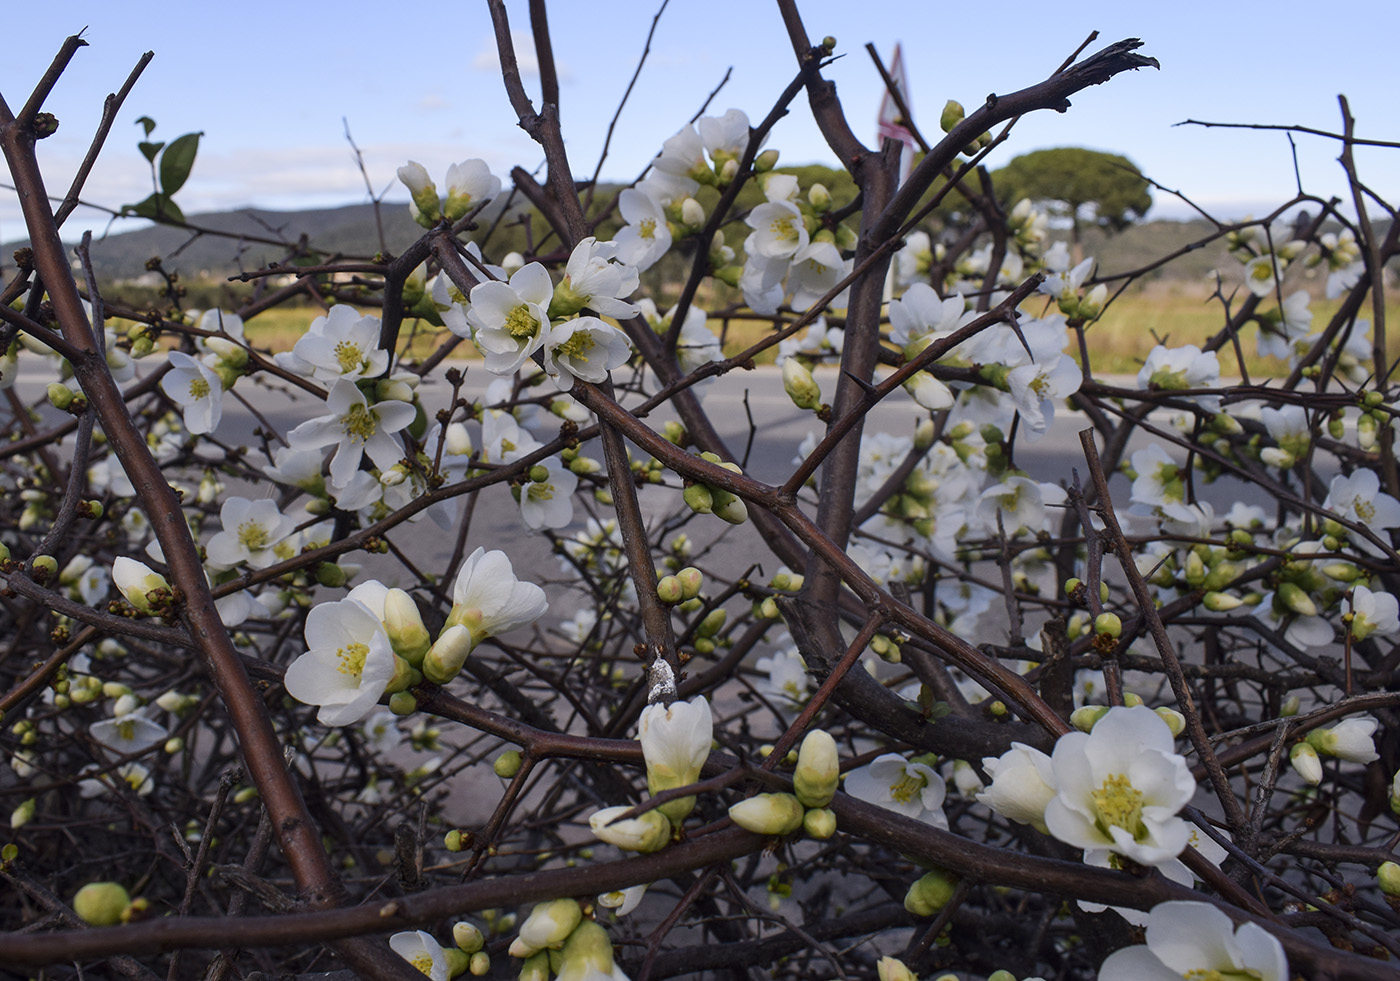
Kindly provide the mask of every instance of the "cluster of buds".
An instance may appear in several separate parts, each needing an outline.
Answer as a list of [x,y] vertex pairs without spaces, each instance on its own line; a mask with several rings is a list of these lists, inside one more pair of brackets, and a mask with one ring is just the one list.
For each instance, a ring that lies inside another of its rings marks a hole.
[[816,729],[809,732],[799,748],[793,779],[794,793],[764,793],[755,795],[731,806],[728,813],[731,820],[742,828],[760,835],[782,837],[801,829],[815,839],[826,839],[836,832],[836,816],[827,806],[833,798],[839,782],[839,758],[835,740],[824,730]]
[[[731,524],[743,524],[748,518],[746,505],[740,498],[725,490],[700,482],[693,482],[686,485],[683,493],[684,501],[693,511],[703,514],[713,514]],[[702,459],[737,474],[742,474],[741,468],[735,463],[721,460],[719,456],[711,452],[700,453]]]
[[391,949],[427,977],[453,978],[466,974],[483,977],[490,971],[491,961],[488,953],[484,950],[485,938],[481,930],[469,921],[461,921],[454,925],[452,932],[453,946],[443,948],[430,933],[422,930],[395,934],[390,939]]
[[[1094,704],[1082,706],[1070,715],[1070,723],[1078,730],[1087,733],[1092,731],[1096,723],[1110,711],[1110,706]],[[1185,728],[1185,717],[1180,712],[1167,706],[1162,706],[1152,709],[1166,724],[1173,737],[1180,736]],[[1143,698],[1132,692],[1123,692],[1123,706],[1130,708],[1145,705]]]

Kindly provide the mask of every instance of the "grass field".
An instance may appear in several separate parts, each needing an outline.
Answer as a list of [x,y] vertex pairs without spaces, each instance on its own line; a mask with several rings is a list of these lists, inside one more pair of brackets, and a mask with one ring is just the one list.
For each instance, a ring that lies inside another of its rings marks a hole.
[[[1218,332],[1226,317],[1221,301],[1212,298],[1207,287],[1178,283],[1152,283],[1144,289],[1121,295],[1097,322],[1088,328],[1088,340],[1096,374],[1134,374],[1154,345],[1163,340],[1173,346],[1190,343],[1200,345]],[[247,324],[247,335],[253,343],[276,351],[289,350],[317,313],[310,308],[272,309]],[[729,321],[724,344],[725,355],[737,354],[762,338],[772,329],[766,321],[736,319]],[[1286,365],[1273,359],[1261,358],[1256,355],[1256,326],[1250,324],[1241,333],[1241,344],[1251,378],[1285,375]],[[413,337],[412,355],[421,359],[453,335],[422,321],[406,321],[403,338]],[[1313,303],[1314,327],[1324,325],[1337,308],[1337,302],[1318,300]],[[1231,345],[1220,351],[1222,374],[1229,376],[1240,374]],[[463,341],[451,355],[455,358],[471,359],[478,356],[472,345]],[[1387,307],[1387,322],[1400,324],[1400,303]],[[1040,313],[1045,301],[1036,300],[1024,305],[1028,314]],[[776,354],[772,348],[757,360],[771,364]],[[1237,309],[1244,297],[1236,296],[1231,309]],[[718,329],[721,324],[712,320],[711,328]]]

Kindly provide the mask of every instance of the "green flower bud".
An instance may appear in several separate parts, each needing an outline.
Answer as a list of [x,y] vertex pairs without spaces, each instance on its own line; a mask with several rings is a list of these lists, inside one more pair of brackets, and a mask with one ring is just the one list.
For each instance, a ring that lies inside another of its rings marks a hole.
[[385,597],[385,611],[384,624],[387,635],[396,653],[415,666],[420,665],[432,642],[431,636],[423,623],[420,612],[411,596],[402,589],[395,588],[389,590]]
[[744,501],[731,493],[717,489],[712,489],[713,506],[712,511],[714,515],[731,524],[737,525],[742,524],[748,519],[747,509]]
[[805,410],[818,408],[821,403],[821,391],[811,372],[794,357],[788,357],[782,364],[782,377],[785,390],[796,407]]
[[1205,593],[1202,602],[1206,609],[1215,612],[1226,612],[1243,605],[1243,600],[1231,594],[1215,591]]
[[458,675],[473,647],[472,634],[467,627],[457,624],[446,628],[423,658],[422,669],[425,678],[437,684],[446,684]]
[[527,958],[522,965],[520,973],[518,977],[519,981],[549,981],[551,975],[549,956],[547,952],[541,951]]
[[1388,896],[1400,896],[1400,865],[1392,861],[1388,861],[1381,864],[1377,870],[1377,879],[1383,893]]
[[35,581],[41,584],[52,580],[58,574],[58,568],[56,560],[53,556],[40,554],[34,557],[31,564]]
[[468,921],[461,921],[454,925],[452,931],[453,941],[458,948],[469,954],[475,953],[483,948],[485,940],[481,930]]
[[47,391],[47,397],[53,406],[61,411],[67,411],[76,394],[68,387],[58,382],[48,384]]
[[319,584],[328,588],[339,588],[344,586],[347,579],[347,575],[344,569],[334,562],[322,562],[317,565],[315,575]]
[[807,198],[812,207],[819,212],[828,211],[833,204],[829,190],[822,184],[816,183],[809,188]]
[[955,100],[949,99],[946,103],[940,116],[940,127],[945,133],[949,132],[959,124],[965,117],[965,112],[963,106]]
[[1311,744],[1305,741],[1294,745],[1290,751],[1290,763],[1301,778],[1309,785],[1316,786],[1321,782],[1322,774],[1321,763],[1316,750]]
[[1291,612],[1305,616],[1316,616],[1318,612],[1316,605],[1307,592],[1294,582],[1283,582],[1278,587],[1276,594],[1277,599]]
[[718,608],[709,612],[696,629],[696,635],[703,637],[714,637],[723,626],[727,618],[727,611],[723,608]]
[[683,499],[687,506],[697,513],[706,514],[712,513],[713,507],[713,495],[711,489],[705,484],[695,483],[686,487],[683,492]]
[[1169,729],[1174,737],[1180,736],[1184,730],[1186,721],[1184,715],[1178,711],[1169,707],[1163,706],[1152,710],[1167,723]]
[[397,716],[408,716],[417,710],[417,700],[413,693],[408,691],[401,691],[391,695],[388,704],[390,711]]
[[1110,612],[1098,614],[1095,621],[1095,633],[1103,634],[1116,638],[1121,636],[1122,626],[1121,620],[1117,615]]
[[905,909],[916,916],[931,917],[944,907],[952,897],[958,881],[957,877],[940,869],[934,869],[924,875],[911,886],[906,895],[904,902]]
[[[462,831],[455,829],[448,832],[444,837],[444,846],[449,852],[456,853],[462,851],[465,846],[465,837]],[[456,934],[456,928],[454,928],[454,938]]]
[[783,836],[791,833],[803,825],[805,809],[794,795],[783,793],[763,793],[739,802],[729,808],[729,816],[734,823],[751,832],[767,836]]
[[1073,712],[1070,718],[1071,725],[1083,732],[1091,732],[1094,726],[1101,717],[1107,713],[1109,707],[1101,705],[1086,705]]
[[683,600],[695,599],[700,593],[703,583],[703,575],[700,570],[694,567],[684,567],[674,575],[681,585]]
[[653,809],[635,817],[621,820],[614,819],[629,810],[628,806],[616,806],[602,809],[594,813],[589,819],[590,826],[595,836],[624,850],[647,853],[659,850],[670,842],[672,831],[671,821],[658,810]]
[[835,739],[823,729],[812,729],[804,738],[799,750],[798,761],[793,780],[795,795],[804,806],[810,808],[824,808],[832,800],[839,783],[839,755]]
[[901,961],[894,957],[884,956],[877,963],[877,976],[880,981],[918,981],[917,976]]
[[672,574],[661,578],[658,583],[656,589],[657,596],[661,603],[669,606],[681,602],[684,598],[684,589],[679,579]]
[[92,882],[82,887],[74,896],[72,906],[80,919],[92,926],[111,926],[120,923],[131,902],[129,894],[123,886],[114,882]]
[[502,752],[494,761],[493,769],[497,776],[503,779],[510,779],[516,776],[522,764],[522,758],[519,751],[513,749]]
[[779,157],[779,151],[776,149],[767,149],[758,154],[755,159],[753,165],[755,173],[761,174],[771,171],[777,164]]
[[483,950],[478,950],[470,955],[468,963],[468,972],[474,976],[484,976],[489,972],[491,963],[489,954]]
[[827,808],[814,808],[806,811],[803,820],[803,830],[808,836],[820,840],[825,840],[831,837],[837,829],[837,821],[835,813]]

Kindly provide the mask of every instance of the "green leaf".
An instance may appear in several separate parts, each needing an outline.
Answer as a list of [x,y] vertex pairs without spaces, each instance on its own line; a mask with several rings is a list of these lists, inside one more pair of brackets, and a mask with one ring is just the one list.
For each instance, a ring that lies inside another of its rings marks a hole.
[[156,126],[156,122],[151,118],[147,116],[142,116],[135,122],[144,127],[144,134],[147,138]]
[[161,142],[142,142],[138,143],[138,148],[143,155],[150,163],[154,163],[156,156],[165,145],[163,141]]
[[124,205],[121,210],[122,216],[134,216],[165,223],[184,223],[185,219],[182,212],[172,199],[166,195],[157,193],[149,196],[139,203]]
[[163,193],[168,197],[174,195],[185,183],[192,169],[202,132],[186,134],[171,142],[162,155],[160,163],[160,182]]

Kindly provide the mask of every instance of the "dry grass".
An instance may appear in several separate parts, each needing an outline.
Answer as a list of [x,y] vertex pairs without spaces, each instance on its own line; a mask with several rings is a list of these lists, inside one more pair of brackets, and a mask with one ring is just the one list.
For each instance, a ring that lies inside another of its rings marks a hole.
[[[1164,342],[1174,345],[1203,343],[1217,334],[1227,315],[1222,305],[1204,285],[1176,283],[1154,283],[1116,298],[1100,320],[1088,328],[1088,341],[1097,374],[1135,373],[1154,345]],[[318,313],[310,307],[268,310],[247,324],[247,336],[253,344],[275,351],[289,350]],[[731,319],[727,324],[724,340],[725,356],[736,355],[772,332],[771,323],[761,320]],[[416,359],[424,357],[453,335],[424,321],[406,321],[403,337],[413,337],[411,352]],[[1241,332],[1240,341],[1250,376],[1269,377],[1284,374],[1287,367],[1274,359],[1259,358],[1255,352],[1257,328],[1251,324]],[[1314,303],[1314,324],[1324,324],[1337,308],[1337,302],[1320,300]],[[1238,375],[1238,368],[1232,347],[1228,344],[1220,353],[1223,374]],[[478,355],[470,343],[461,343],[451,357],[474,360]],[[1044,313],[1044,300],[1033,300],[1023,308],[1029,316]],[[1386,311],[1391,323],[1400,322],[1400,305],[1394,305]],[[772,347],[757,359],[761,363],[772,363],[777,353]],[[1236,309],[1243,298],[1236,297],[1233,305]],[[712,320],[712,328],[720,329],[720,323]]]

